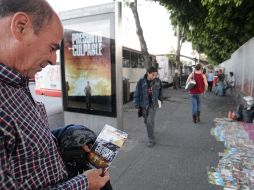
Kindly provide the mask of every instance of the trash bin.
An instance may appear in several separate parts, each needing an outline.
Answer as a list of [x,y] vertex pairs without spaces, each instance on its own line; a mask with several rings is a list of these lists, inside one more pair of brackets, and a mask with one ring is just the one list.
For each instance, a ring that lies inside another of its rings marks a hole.
[[127,79],[126,84],[126,99],[128,103],[130,100],[130,84],[129,79]]
[[242,112],[243,117],[243,121],[247,123],[253,123],[253,111],[252,110],[248,110],[244,109]]

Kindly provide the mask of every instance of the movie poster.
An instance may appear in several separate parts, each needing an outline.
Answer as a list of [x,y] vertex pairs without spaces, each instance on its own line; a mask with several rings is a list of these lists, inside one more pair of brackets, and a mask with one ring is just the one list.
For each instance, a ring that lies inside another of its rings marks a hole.
[[97,111],[111,113],[113,110],[112,105],[115,100],[112,98],[114,95],[114,84],[112,84],[112,77],[114,77],[114,73],[112,73],[112,69],[114,66],[114,56],[112,56],[114,44],[114,40],[112,38],[111,25],[110,19],[103,19],[105,20],[84,21],[84,20],[79,23],[65,26],[64,40],[63,44],[64,54],[64,71],[66,98],[66,109],[70,111],[75,111],[93,113]]

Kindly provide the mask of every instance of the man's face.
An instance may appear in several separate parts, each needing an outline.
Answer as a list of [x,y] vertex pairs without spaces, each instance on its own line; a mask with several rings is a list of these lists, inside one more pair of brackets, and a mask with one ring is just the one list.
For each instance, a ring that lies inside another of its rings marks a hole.
[[157,76],[158,73],[156,72],[150,72],[152,73],[147,73],[147,78],[149,81],[154,80]]
[[24,75],[30,78],[33,78],[35,74],[40,71],[49,64],[56,64],[56,51],[60,48],[60,44],[63,37],[63,28],[59,19],[56,15],[54,15],[51,22],[41,28],[38,34],[35,34],[33,29],[28,33],[22,42],[21,49],[20,48],[21,53],[19,55],[20,60],[18,60],[16,64],[14,68]]

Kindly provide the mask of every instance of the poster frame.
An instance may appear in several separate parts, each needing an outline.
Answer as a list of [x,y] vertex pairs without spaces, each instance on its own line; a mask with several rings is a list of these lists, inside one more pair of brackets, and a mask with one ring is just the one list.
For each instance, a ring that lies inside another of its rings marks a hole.
[[[119,7],[119,3],[116,7],[114,2],[109,4],[106,4],[98,6],[88,7],[61,13],[59,14],[64,26],[65,22],[74,19],[79,19],[82,17],[89,17],[102,14],[111,18],[110,23],[110,30],[114,30],[114,37],[110,39],[110,47],[111,57],[110,55],[111,63],[111,111],[100,110],[92,109],[94,110],[83,109],[85,108],[72,107],[68,105],[68,100],[66,88],[67,88],[66,84],[65,67],[64,46],[64,41],[62,41],[60,54],[61,60],[61,75],[62,85],[63,103],[63,107],[64,111],[82,113],[95,115],[99,115],[113,117],[117,117],[117,110],[120,110],[117,107],[117,101],[121,102],[121,98],[117,97],[117,93],[122,93],[120,89],[122,88],[122,86],[118,87],[116,81],[119,76],[115,76],[122,72],[116,72],[116,70],[119,70],[119,65],[116,67],[116,61],[117,57],[121,57],[121,55],[115,55],[120,51],[115,49],[123,46],[116,44],[116,31],[120,29],[118,27],[116,23],[119,19],[118,12],[119,11],[114,8]],[[121,60],[120,62],[120,66],[121,68]],[[119,53],[122,54],[122,52]]]

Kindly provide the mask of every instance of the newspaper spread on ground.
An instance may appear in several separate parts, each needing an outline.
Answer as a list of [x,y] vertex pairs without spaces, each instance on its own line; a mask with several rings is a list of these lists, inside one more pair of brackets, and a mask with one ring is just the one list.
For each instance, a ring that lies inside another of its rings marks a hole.
[[211,134],[219,141],[224,143],[225,148],[224,152],[219,153],[219,162],[217,166],[213,166],[208,168],[208,178],[210,183],[217,185],[222,186],[224,190],[250,190],[254,189],[254,124],[250,123],[229,120],[226,118],[217,118],[214,120],[216,127],[211,129]]

